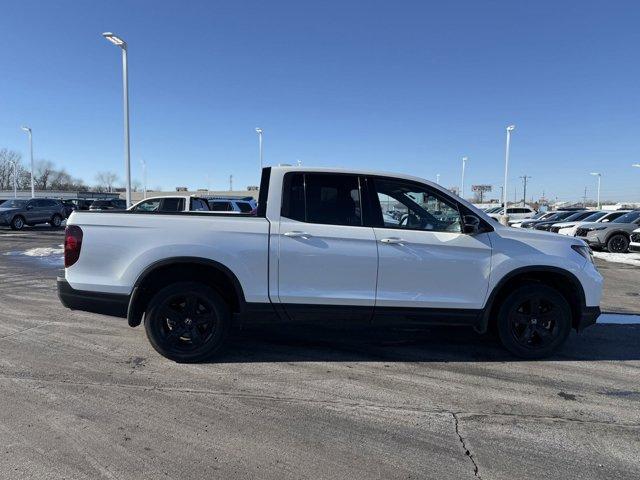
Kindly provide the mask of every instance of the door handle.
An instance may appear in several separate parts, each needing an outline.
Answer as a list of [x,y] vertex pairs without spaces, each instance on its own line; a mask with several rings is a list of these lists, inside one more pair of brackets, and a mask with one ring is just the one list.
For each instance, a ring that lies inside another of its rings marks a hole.
[[388,238],[383,238],[379,241],[382,243],[389,244],[402,244],[407,242],[404,239],[396,237],[390,237]]
[[284,236],[295,238],[306,237],[310,237],[312,236],[308,233],[303,231],[289,231],[284,233]]

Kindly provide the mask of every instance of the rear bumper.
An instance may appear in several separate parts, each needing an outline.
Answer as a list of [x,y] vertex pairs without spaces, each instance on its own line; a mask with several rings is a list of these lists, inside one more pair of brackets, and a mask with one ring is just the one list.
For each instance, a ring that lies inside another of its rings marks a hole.
[[57,283],[58,297],[64,306],[73,310],[78,310],[118,317],[126,318],[129,302],[129,295],[116,294],[78,290],[72,288],[65,278],[57,277]]
[[592,307],[588,307],[584,306],[581,311],[578,321],[577,330],[579,332],[592,325],[596,323],[597,319],[600,315],[601,311],[599,306]]

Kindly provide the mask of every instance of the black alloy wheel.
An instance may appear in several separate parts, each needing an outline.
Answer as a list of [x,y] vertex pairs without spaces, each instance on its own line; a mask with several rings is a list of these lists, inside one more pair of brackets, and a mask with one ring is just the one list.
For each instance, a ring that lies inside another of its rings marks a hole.
[[627,253],[629,245],[629,240],[624,235],[620,234],[614,234],[607,242],[607,250],[611,253]]
[[502,344],[512,353],[517,356],[530,359],[541,358],[551,355],[566,341],[571,329],[571,312],[568,302],[560,292],[550,286],[539,284],[529,284],[518,288],[508,295],[500,307],[498,317],[498,331]]
[[218,294],[206,285],[193,282],[180,282],[164,288],[153,297],[145,314],[145,329],[152,346],[163,356],[179,362],[195,362],[204,360],[220,350],[226,337],[230,321],[230,315],[228,307]]

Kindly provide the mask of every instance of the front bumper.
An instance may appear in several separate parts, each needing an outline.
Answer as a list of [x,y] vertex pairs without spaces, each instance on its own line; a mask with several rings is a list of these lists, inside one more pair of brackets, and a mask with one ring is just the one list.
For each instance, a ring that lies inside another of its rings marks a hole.
[[118,317],[126,318],[130,299],[129,295],[107,293],[79,290],[73,289],[69,283],[64,278],[58,277],[57,282],[58,297],[64,306],[73,310],[78,310]]
[[629,246],[629,251],[634,252],[640,252],[640,243],[632,242]]

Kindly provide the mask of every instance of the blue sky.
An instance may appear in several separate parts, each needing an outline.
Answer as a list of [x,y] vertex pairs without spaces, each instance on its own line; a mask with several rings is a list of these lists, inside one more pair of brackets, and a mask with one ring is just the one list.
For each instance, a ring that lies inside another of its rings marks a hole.
[[258,183],[258,150],[255,126],[265,129],[265,161],[269,164],[302,162],[306,165],[372,168],[410,173],[434,180],[438,172],[443,186],[459,185],[462,155],[468,155],[466,185],[489,182],[499,192],[503,174],[505,125],[514,124],[509,195],[523,174],[531,175],[529,192],[564,199],[581,199],[585,187],[594,199],[596,181],[588,172],[603,171],[602,198],[640,201],[640,169],[629,166],[640,161],[640,64],[637,53],[640,42],[640,6],[639,2],[541,1],[534,2],[500,1],[209,1],[23,1],[2,3],[0,57],[0,145],[26,153],[27,141],[20,124],[33,127],[36,158],[48,159],[91,184],[97,171],[111,170],[123,177],[121,81],[120,52],[100,36],[101,31],[115,31],[129,42],[133,177],[141,179],[139,159],[149,164],[148,186],[204,188],[225,189],[232,173],[237,187]]

